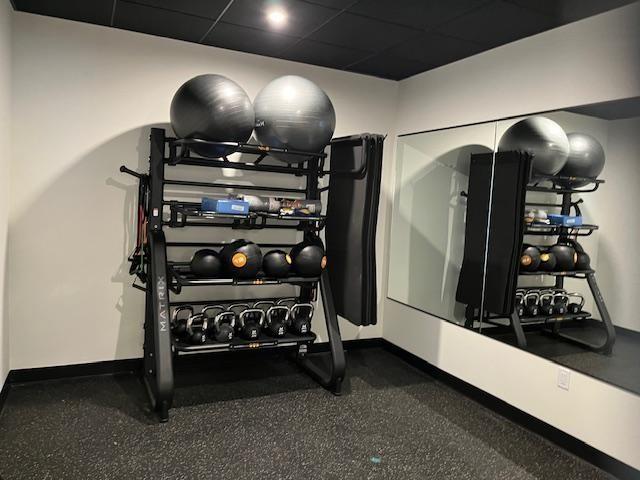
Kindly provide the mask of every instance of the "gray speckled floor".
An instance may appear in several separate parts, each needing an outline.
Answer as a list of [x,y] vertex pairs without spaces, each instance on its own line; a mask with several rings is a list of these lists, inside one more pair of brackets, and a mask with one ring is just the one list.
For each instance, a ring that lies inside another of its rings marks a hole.
[[212,364],[210,369],[192,373],[178,372],[179,384],[169,424],[157,424],[144,406],[144,388],[134,376],[78,378],[13,387],[0,419],[0,474],[4,480],[21,479],[292,479],[590,479],[611,478],[601,471],[488,410],[419,371],[381,348],[349,352],[349,393],[337,398],[319,387],[287,361],[277,356],[265,361],[252,356]]

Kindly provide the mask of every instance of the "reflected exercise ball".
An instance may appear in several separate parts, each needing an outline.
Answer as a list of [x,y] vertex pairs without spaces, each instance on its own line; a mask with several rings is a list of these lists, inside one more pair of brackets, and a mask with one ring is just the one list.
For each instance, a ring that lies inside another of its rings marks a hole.
[[[601,144],[593,137],[587,134],[581,133],[569,133],[568,137],[570,148],[568,159],[565,165],[557,175],[567,177],[585,177],[593,179],[597,178],[603,170],[605,162],[605,153]],[[559,184],[569,187],[580,187],[588,184],[588,181],[558,181]]]
[[[311,81],[299,76],[289,75],[274,79],[260,91],[254,100],[255,120],[255,136],[261,144],[274,147],[311,152],[320,152],[330,141],[333,135],[336,120],[334,107],[326,93]],[[303,157],[285,154],[273,154],[279,160],[289,163],[297,163],[307,159]]]
[[569,141],[563,129],[555,122],[545,117],[539,116],[532,116],[516,123],[507,129],[499,141],[498,151],[517,151],[526,152],[533,155],[533,175],[555,175],[565,166],[569,153]]
[[[182,85],[175,94],[171,102],[170,113],[171,124],[176,135],[181,138],[192,138],[217,142],[234,142],[243,143],[247,142],[251,135],[255,121],[253,106],[246,92],[236,83],[222,75],[206,74],[194,77]],[[222,148],[195,144],[190,147],[197,153],[204,156],[218,157],[231,153],[232,149]]]

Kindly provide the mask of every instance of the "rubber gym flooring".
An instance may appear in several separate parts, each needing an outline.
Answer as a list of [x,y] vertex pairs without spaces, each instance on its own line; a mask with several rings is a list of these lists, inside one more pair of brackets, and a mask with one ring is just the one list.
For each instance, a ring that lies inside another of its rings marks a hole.
[[178,371],[175,404],[169,423],[159,425],[147,409],[142,385],[135,375],[84,377],[12,386],[0,419],[0,474],[4,480],[23,479],[489,479],[590,479],[611,478],[607,474],[491,411],[413,367],[381,347],[349,351],[347,392],[338,398],[325,391],[281,355],[262,357],[249,354],[212,361],[210,366]]

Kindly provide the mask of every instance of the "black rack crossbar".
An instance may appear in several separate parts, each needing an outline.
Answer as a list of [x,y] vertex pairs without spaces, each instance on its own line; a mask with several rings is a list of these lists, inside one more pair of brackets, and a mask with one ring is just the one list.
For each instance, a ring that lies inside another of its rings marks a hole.
[[[237,152],[240,153],[255,154],[259,155],[263,154],[278,153],[302,157],[301,162],[306,161],[309,157],[318,158],[326,158],[327,154],[323,152],[312,152],[269,146],[254,144],[230,142],[216,142],[193,138],[167,138],[170,146],[190,147],[191,145],[205,146],[229,150],[233,153]],[[222,158],[220,157],[210,157],[213,158]]]
[[527,276],[532,276],[541,275],[561,277],[576,277],[583,278],[587,275],[595,273],[595,271],[591,269],[587,270],[571,271],[553,271],[549,272],[541,271],[529,272],[523,271],[519,272],[520,275]]
[[277,192],[294,193],[304,195],[306,191],[305,189],[297,188],[270,186],[237,184],[212,182],[202,182],[178,180],[164,179],[164,185],[186,186],[224,189],[222,188],[236,189],[271,192]]
[[[535,183],[526,187],[528,191],[543,192],[561,194],[570,193],[588,193],[596,191],[605,181],[601,179],[596,179],[584,177],[543,176],[536,176]],[[581,187],[573,188],[560,185],[559,181],[582,183],[586,182],[592,186],[588,188]],[[542,181],[551,181],[554,186],[542,186],[537,184]]]
[[282,296],[280,297],[265,297],[246,299],[243,298],[239,299],[221,299],[209,300],[187,301],[174,301],[169,303],[170,307],[187,306],[221,305],[233,304],[237,303],[244,304],[253,304],[257,302],[276,302],[280,300],[285,300],[295,298],[292,296]]
[[247,340],[236,337],[231,342],[221,343],[208,341],[200,345],[192,345],[179,342],[174,343],[175,348],[179,355],[199,353],[209,353],[222,352],[234,350],[254,349],[292,347],[298,346],[302,344],[307,345],[311,345],[315,340],[317,336],[312,332],[302,336],[287,334],[283,337],[279,338],[270,337],[262,333],[256,340]]
[[536,224],[532,225],[529,225],[525,228],[524,235],[538,235],[547,236],[554,235],[589,236],[595,231],[599,229],[599,226],[590,224],[585,224],[577,226],[548,225],[542,224]]
[[[225,242],[167,242],[166,245],[168,247],[181,248],[189,248],[206,247],[219,248],[223,247],[229,243]],[[297,244],[291,243],[260,243],[260,247],[264,249],[279,248],[292,248]]]

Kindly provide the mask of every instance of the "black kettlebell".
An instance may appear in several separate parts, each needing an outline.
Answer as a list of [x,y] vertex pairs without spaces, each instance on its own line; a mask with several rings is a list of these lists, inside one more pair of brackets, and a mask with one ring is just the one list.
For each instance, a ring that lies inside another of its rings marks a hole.
[[303,277],[312,277],[319,276],[326,265],[327,260],[325,255],[325,251],[323,246],[319,239],[306,240],[295,245],[290,252],[293,270],[299,275]]
[[290,272],[292,260],[290,255],[281,250],[271,250],[264,255],[262,265],[263,272],[267,277],[280,278],[288,276]]
[[549,253],[554,255],[556,259],[556,264],[555,271],[574,271],[575,265],[577,258],[575,250],[572,246],[563,243],[559,243],[554,245],[549,249]]
[[554,309],[554,292],[550,291],[541,292],[539,300],[539,313],[545,316],[549,316],[553,315]]
[[278,338],[285,336],[289,315],[289,309],[283,305],[277,305],[273,302],[267,301],[262,301],[254,303],[254,308],[260,308],[265,312],[264,329],[268,335]]
[[539,315],[539,308],[538,304],[540,296],[539,292],[529,292],[524,296],[525,312],[525,316],[530,317],[535,317]]
[[289,322],[289,327],[293,333],[300,335],[305,335],[311,332],[311,320],[315,309],[311,303],[297,303],[290,307]]
[[206,316],[202,314],[190,315],[186,323],[186,337],[189,342],[193,344],[202,344],[206,342],[207,338],[206,334],[208,329],[208,320]]
[[[575,292],[566,294],[570,302],[567,308],[569,313],[573,314],[577,314],[581,313],[585,303],[585,300],[583,295],[577,292]],[[572,299],[580,299],[574,303],[570,301]]]
[[240,335],[247,340],[257,340],[259,336],[264,320],[265,315],[263,310],[256,308],[247,308],[241,312],[238,318],[238,324],[240,331]]
[[234,331],[236,316],[234,312],[226,310],[223,306],[217,305],[208,305],[203,308],[201,313],[207,317],[209,321],[209,325],[208,336],[213,337],[218,342],[226,343],[232,340],[234,336]]
[[[173,334],[178,338],[182,339],[186,336],[187,330],[187,324],[188,318],[192,317],[194,312],[192,306],[181,306],[176,308],[173,312],[171,322],[171,329]],[[180,315],[182,312],[186,312],[187,316]]]
[[524,303],[524,292],[518,290],[517,289],[515,299],[516,297],[516,312],[519,317],[523,317],[524,315],[525,308]]
[[556,267],[556,263],[557,263],[555,255],[547,249],[540,249],[540,263],[537,270],[548,272],[554,271]]
[[537,247],[529,245],[524,245],[523,248],[520,259],[520,267],[521,271],[533,272],[537,270],[540,264],[541,260],[541,256],[540,251]]
[[569,298],[567,294],[563,292],[559,292],[554,295],[554,314],[559,315],[565,315],[567,312],[567,306]]
[[215,250],[209,249],[202,249],[195,252],[191,260],[190,265],[191,272],[195,275],[201,277],[207,277],[214,278],[219,276],[222,272],[222,261],[219,254]]
[[262,253],[260,247],[254,243],[243,239],[238,239],[224,246],[220,253],[225,269],[233,278],[255,278],[257,275],[262,265]]

